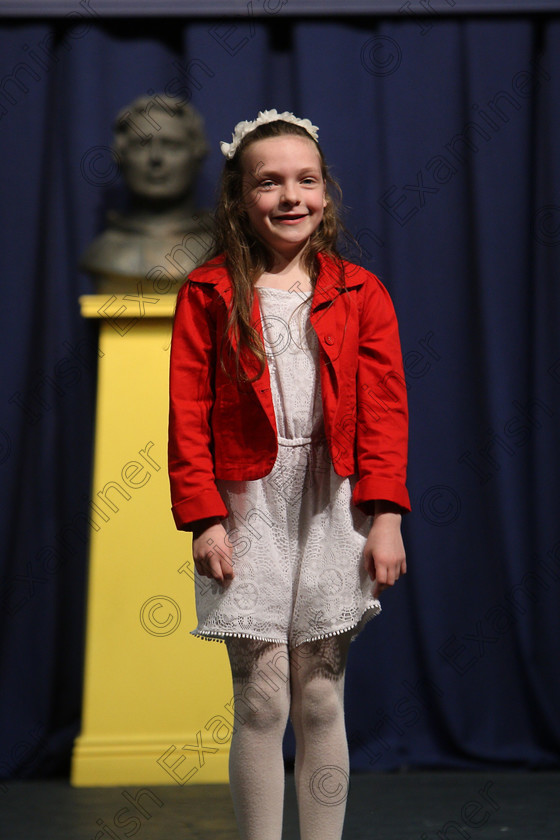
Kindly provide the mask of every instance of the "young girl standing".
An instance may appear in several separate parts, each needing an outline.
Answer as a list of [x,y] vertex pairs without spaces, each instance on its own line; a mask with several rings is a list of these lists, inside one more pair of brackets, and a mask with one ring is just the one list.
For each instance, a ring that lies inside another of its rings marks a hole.
[[254,121],[237,124],[231,144],[221,143],[226,160],[216,218],[216,246],[213,258],[192,273],[179,293],[172,340],[169,463],[174,518],[178,528],[193,531],[198,626],[193,634],[226,642],[233,677],[235,724],[230,753],[230,784],[241,840],[281,840],[284,787],[283,736],[290,715],[296,739],[295,780],[302,840],[341,840],[349,772],[343,705],[344,674],[350,641],[381,608],[377,595],[407,571],[400,527],[402,512],[410,509],[406,487],[407,407],[397,324],[389,296],[377,277],[341,259],[336,247],[340,228],[329,175],[314,125],[289,113],[264,111]]

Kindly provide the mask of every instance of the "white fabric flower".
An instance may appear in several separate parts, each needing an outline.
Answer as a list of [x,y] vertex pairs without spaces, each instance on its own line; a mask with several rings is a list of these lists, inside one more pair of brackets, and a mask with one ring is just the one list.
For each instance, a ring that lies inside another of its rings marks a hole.
[[256,120],[252,121],[241,121],[235,126],[231,144],[224,141],[220,141],[220,148],[225,157],[229,159],[233,158],[238,147],[244,137],[260,125],[280,120],[301,126],[312,136],[315,141],[318,141],[318,127],[313,125],[309,119],[301,119],[296,117],[293,113],[289,112],[278,113],[276,109],[259,112]]

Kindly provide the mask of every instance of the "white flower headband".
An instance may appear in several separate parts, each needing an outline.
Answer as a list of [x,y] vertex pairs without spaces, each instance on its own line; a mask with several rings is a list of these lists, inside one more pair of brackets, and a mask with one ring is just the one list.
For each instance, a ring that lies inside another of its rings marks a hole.
[[233,158],[242,139],[260,125],[280,120],[298,125],[305,129],[315,141],[318,141],[318,127],[313,125],[310,120],[297,118],[293,113],[289,112],[278,113],[276,109],[259,112],[256,120],[252,121],[241,121],[235,126],[231,144],[221,140],[220,147],[222,152],[227,159]]

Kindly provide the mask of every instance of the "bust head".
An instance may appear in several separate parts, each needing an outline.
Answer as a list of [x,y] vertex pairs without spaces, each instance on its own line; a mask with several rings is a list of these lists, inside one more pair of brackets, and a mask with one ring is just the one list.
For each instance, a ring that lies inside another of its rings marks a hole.
[[178,201],[187,196],[191,190],[195,176],[208,149],[201,117],[195,109],[180,99],[159,94],[152,96],[144,96],[135,100],[118,114],[114,124],[114,148],[120,162],[124,179],[135,198],[152,203]]

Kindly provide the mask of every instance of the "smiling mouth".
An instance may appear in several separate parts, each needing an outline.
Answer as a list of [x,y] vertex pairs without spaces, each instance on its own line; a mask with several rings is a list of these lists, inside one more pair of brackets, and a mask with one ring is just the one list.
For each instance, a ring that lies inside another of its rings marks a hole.
[[303,214],[291,215],[287,214],[285,215],[280,215],[274,218],[277,221],[294,222],[306,218],[308,214]]

